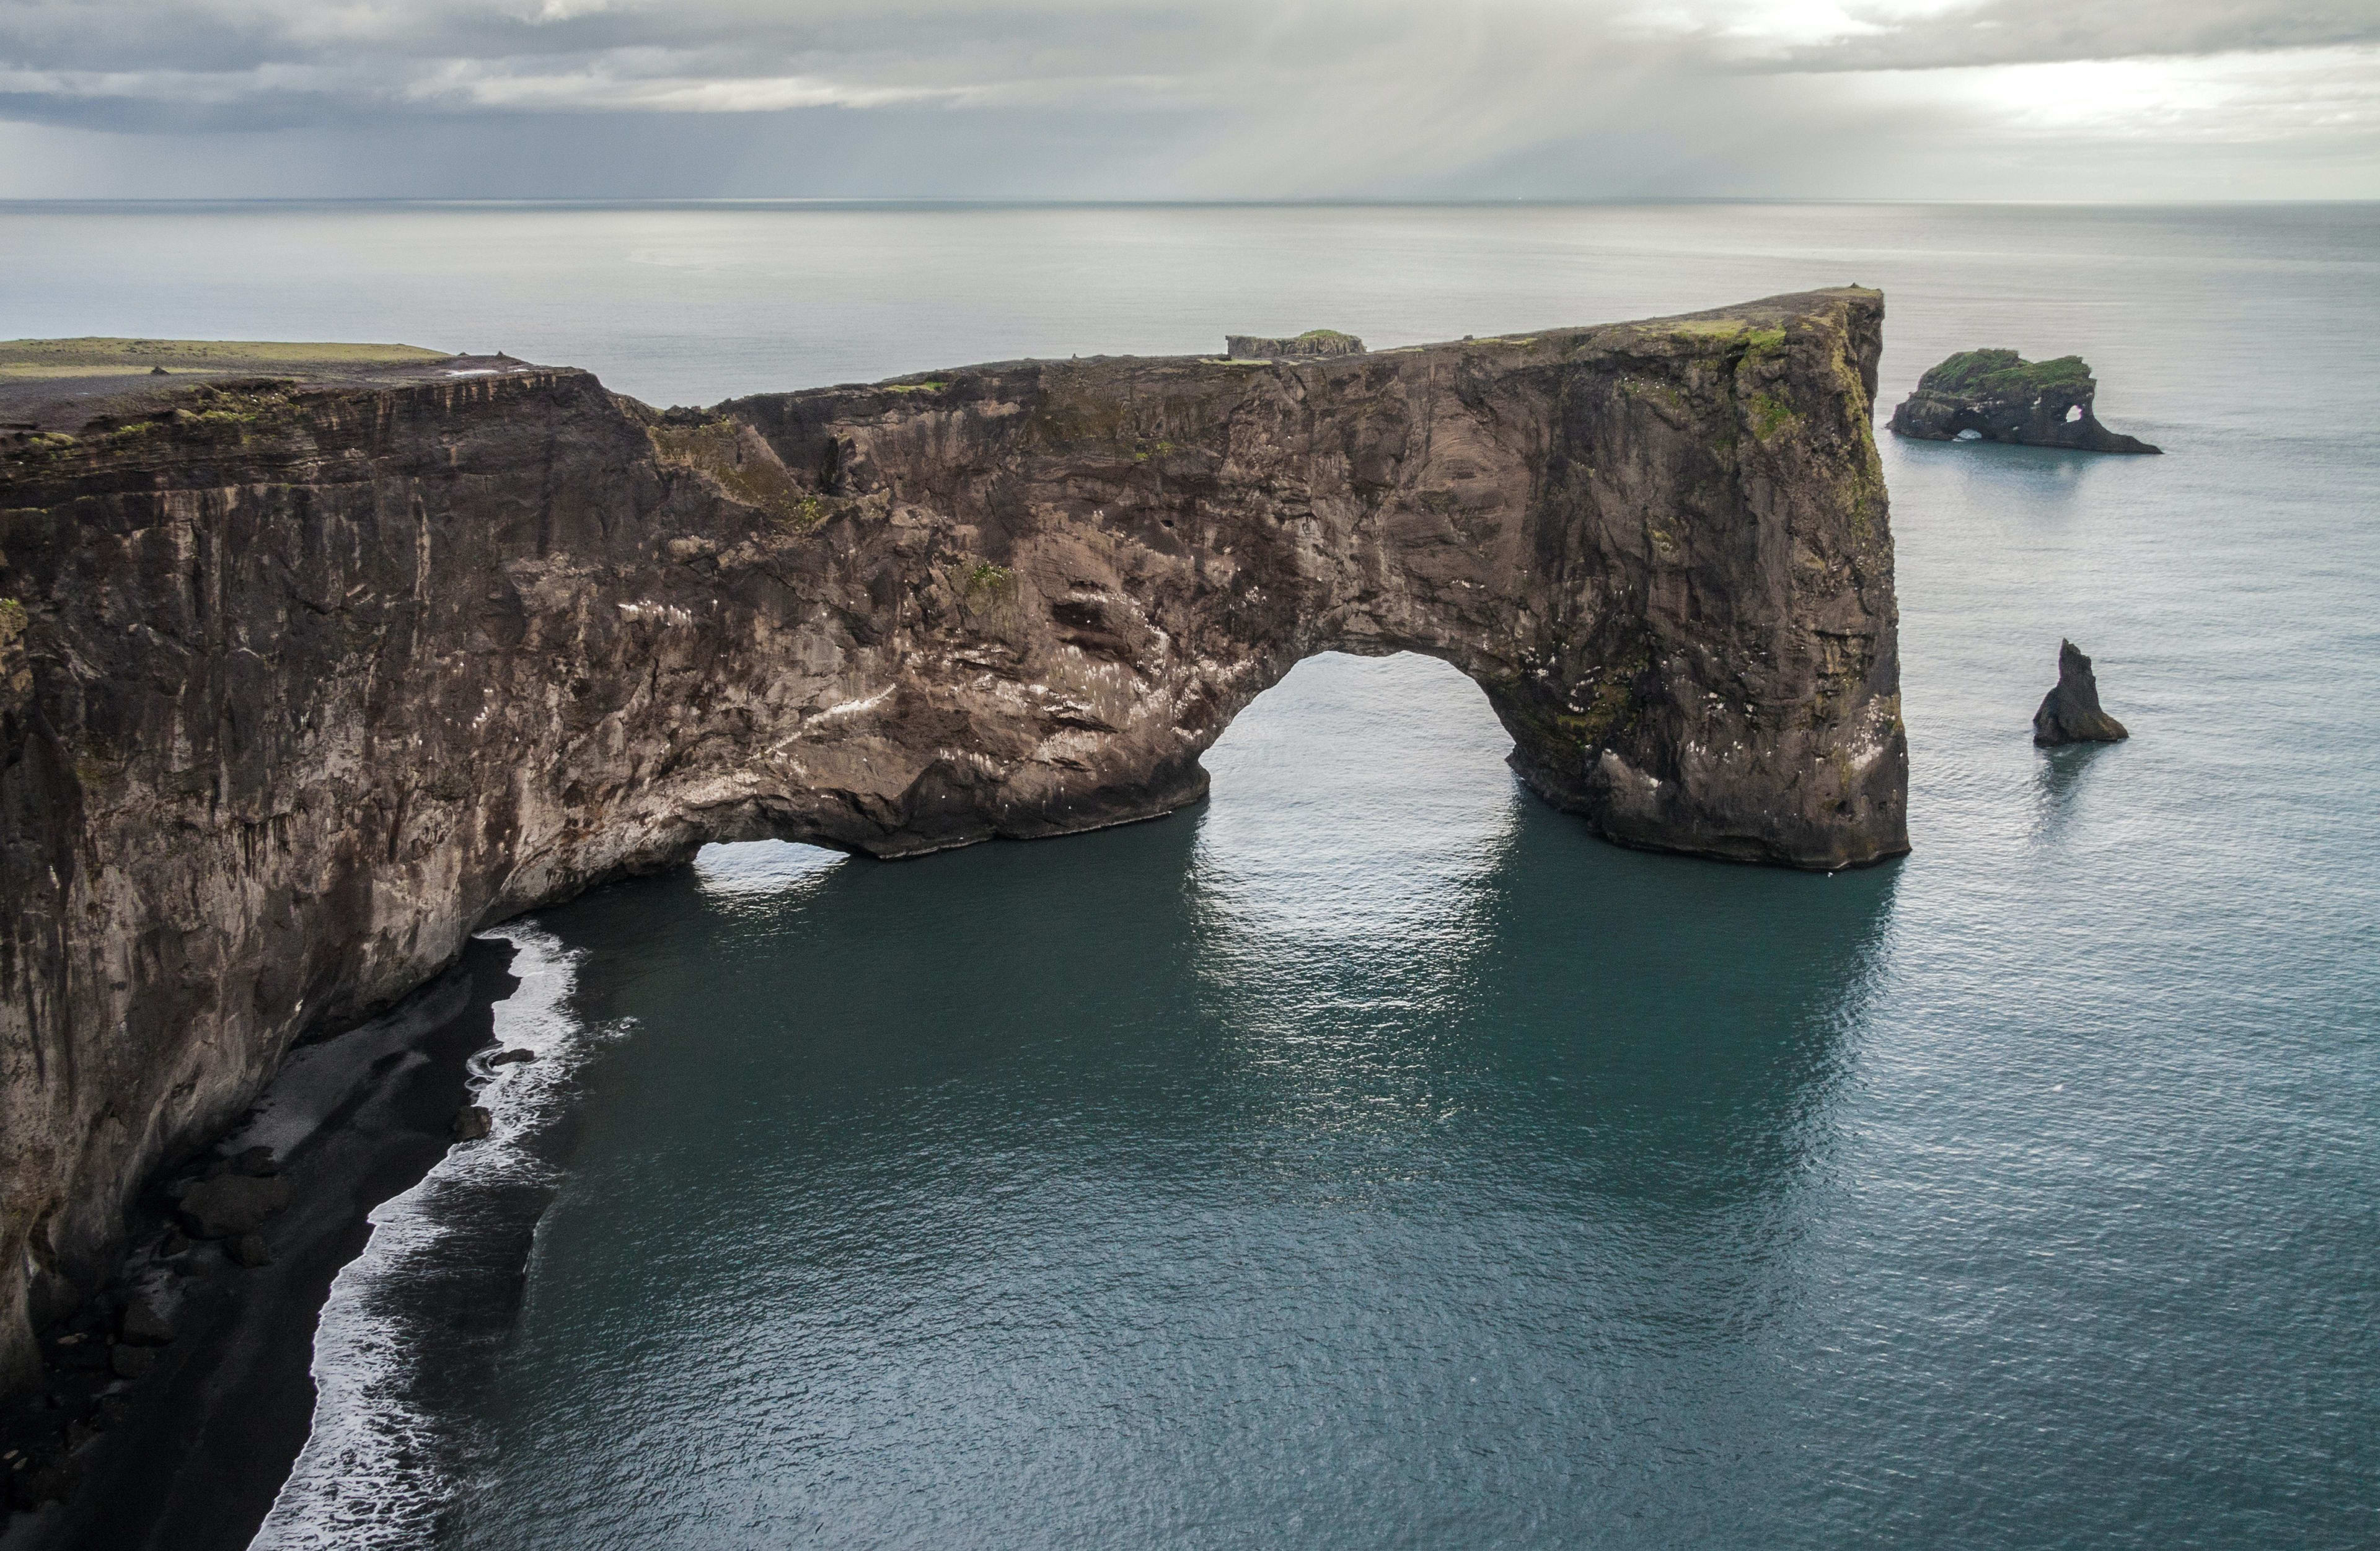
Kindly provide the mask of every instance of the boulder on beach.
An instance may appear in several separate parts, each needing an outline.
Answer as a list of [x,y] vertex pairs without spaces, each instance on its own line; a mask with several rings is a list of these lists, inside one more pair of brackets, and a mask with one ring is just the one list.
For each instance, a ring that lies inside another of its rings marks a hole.
[[2114,742],[2128,739],[2128,730],[2101,708],[2091,660],[2070,641],[2061,641],[2058,682],[2045,698],[2034,718],[2034,741],[2042,747],[2082,742]]
[[466,1105],[459,1109],[453,1122],[452,1131],[453,1139],[457,1142],[476,1141],[488,1137],[492,1131],[492,1115],[486,1108],[474,1105]]
[[73,1461],[62,1459],[51,1459],[23,1462],[7,1475],[9,1508],[30,1511],[47,1502],[69,1499],[79,1483],[80,1471]]
[[272,1264],[272,1257],[261,1233],[249,1233],[235,1239],[228,1247],[229,1257],[235,1264],[247,1268],[261,1267]]
[[207,1239],[234,1238],[257,1231],[267,1218],[288,1206],[294,1190],[287,1177],[226,1173],[193,1184],[182,1196],[179,1208],[181,1219],[194,1236]]
[[135,1295],[125,1306],[120,1317],[119,1340],[125,1343],[146,1346],[168,1344],[176,1339],[176,1329],[167,1309],[153,1292],[144,1291]]
[[258,1145],[247,1148],[229,1160],[229,1171],[255,1177],[268,1177],[280,1173],[280,1166],[270,1146]]

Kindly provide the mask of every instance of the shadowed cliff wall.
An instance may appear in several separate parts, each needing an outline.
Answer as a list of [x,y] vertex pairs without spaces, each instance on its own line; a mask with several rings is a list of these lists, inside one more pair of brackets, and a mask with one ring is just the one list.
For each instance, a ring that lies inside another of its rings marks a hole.
[[420,984],[479,927],[627,871],[676,865],[707,841],[776,837],[897,856],[992,838],[1048,836],[1165,813],[1204,793],[1198,757],[1242,707],[1312,652],[1420,650],[1455,663],[1487,691],[1532,787],[1619,842],[1818,868],[1869,862],[1907,849],[1891,541],[1870,424],[1882,298],[1853,289],[1783,297],[1714,314],[1300,363],[1127,358],[1014,363],[657,414],[569,370],[372,388],[257,387],[72,439],[21,438],[1,456],[0,631],[0,1384],[28,1371],[32,1329],[88,1290],[142,1173],[233,1119],[302,1032],[342,1026]]

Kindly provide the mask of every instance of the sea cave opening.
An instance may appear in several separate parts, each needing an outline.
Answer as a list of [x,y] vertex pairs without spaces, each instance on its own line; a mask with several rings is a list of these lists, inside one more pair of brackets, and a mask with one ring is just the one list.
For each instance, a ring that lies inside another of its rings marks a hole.
[[[1413,651],[1369,657],[1328,650],[1306,659],[1243,709],[1202,758],[1213,780],[1208,800],[1172,818],[1196,826],[1194,866],[1211,880],[1232,877],[1263,895],[1284,890],[1305,897],[1305,912],[1323,898],[1415,901],[1447,881],[1445,867],[1465,870],[1506,844],[1525,793],[1504,762],[1512,744],[1477,685],[1451,663]],[[697,884],[707,896],[751,902],[813,886],[841,866],[865,864],[841,852],[800,842],[756,840],[707,843],[693,861]]]

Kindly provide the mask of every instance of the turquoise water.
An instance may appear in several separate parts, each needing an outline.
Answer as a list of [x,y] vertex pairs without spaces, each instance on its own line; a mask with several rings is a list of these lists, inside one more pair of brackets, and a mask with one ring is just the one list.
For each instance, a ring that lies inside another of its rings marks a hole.
[[[1317,658],[1257,703],[1211,754],[1212,802],[1161,824],[885,866],[775,846],[714,848],[693,871],[608,888],[528,924],[560,1081],[518,1099],[516,1172],[448,1178],[431,1251],[545,1206],[511,1334],[478,1356],[442,1351],[436,1287],[394,1260],[356,1281],[317,1354],[333,1401],[265,1543],[399,1544],[422,1524],[453,1547],[870,1545],[2359,1546],[2380,1541],[2380,211],[1727,207],[1555,210],[240,210],[0,212],[0,332],[394,337],[595,365],[623,390],[679,401],[1020,354],[1208,348],[1223,331],[1346,327],[1379,344],[1681,309],[1842,280],[1888,289],[1887,406],[1949,350],[1995,344],[2092,360],[2105,420],[2169,450],[2143,459],[1885,442],[1900,553],[1913,854],[1830,878],[1617,852],[1517,790],[1478,691],[1436,662]],[[2091,651],[2128,745],[2039,753],[2027,733],[2063,635]],[[382,1412],[402,1413],[403,1469],[367,1468]],[[156,252],[176,259],[171,284],[131,277]]]

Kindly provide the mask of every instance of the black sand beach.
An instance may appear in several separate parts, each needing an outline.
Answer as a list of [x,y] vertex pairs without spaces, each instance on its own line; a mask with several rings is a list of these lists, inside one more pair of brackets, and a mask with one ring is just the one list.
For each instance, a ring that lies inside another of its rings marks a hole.
[[[316,1397],[310,1371],[316,1322],[334,1278],[367,1244],[371,1209],[414,1185],[451,1145],[453,1121],[468,1096],[469,1057],[492,1043],[492,1007],[513,989],[510,944],[479,938],[456,966],[379,1020],[295,1051],[261,1101],[215,1148],[152,1181],[134,1211],[130,1254],[116,1278],[71,1319],[43,1338],[47,1383],[0,1412],[0,1450],[15,1450],[10,1476],[65,1469],[67,1497],[9,1515],[0,1550],[234,1551],[249,1544],[308,1436]],[[269,1265],[240,1266],[225,1240],[195,1242],[171,1255],[172,1185],[254,1146],[268,1146],[295,1192],[290,1205],[262,1227]],[[140,1291],[170,1315],[173,1339],[114,1354],[125,1303]]]

